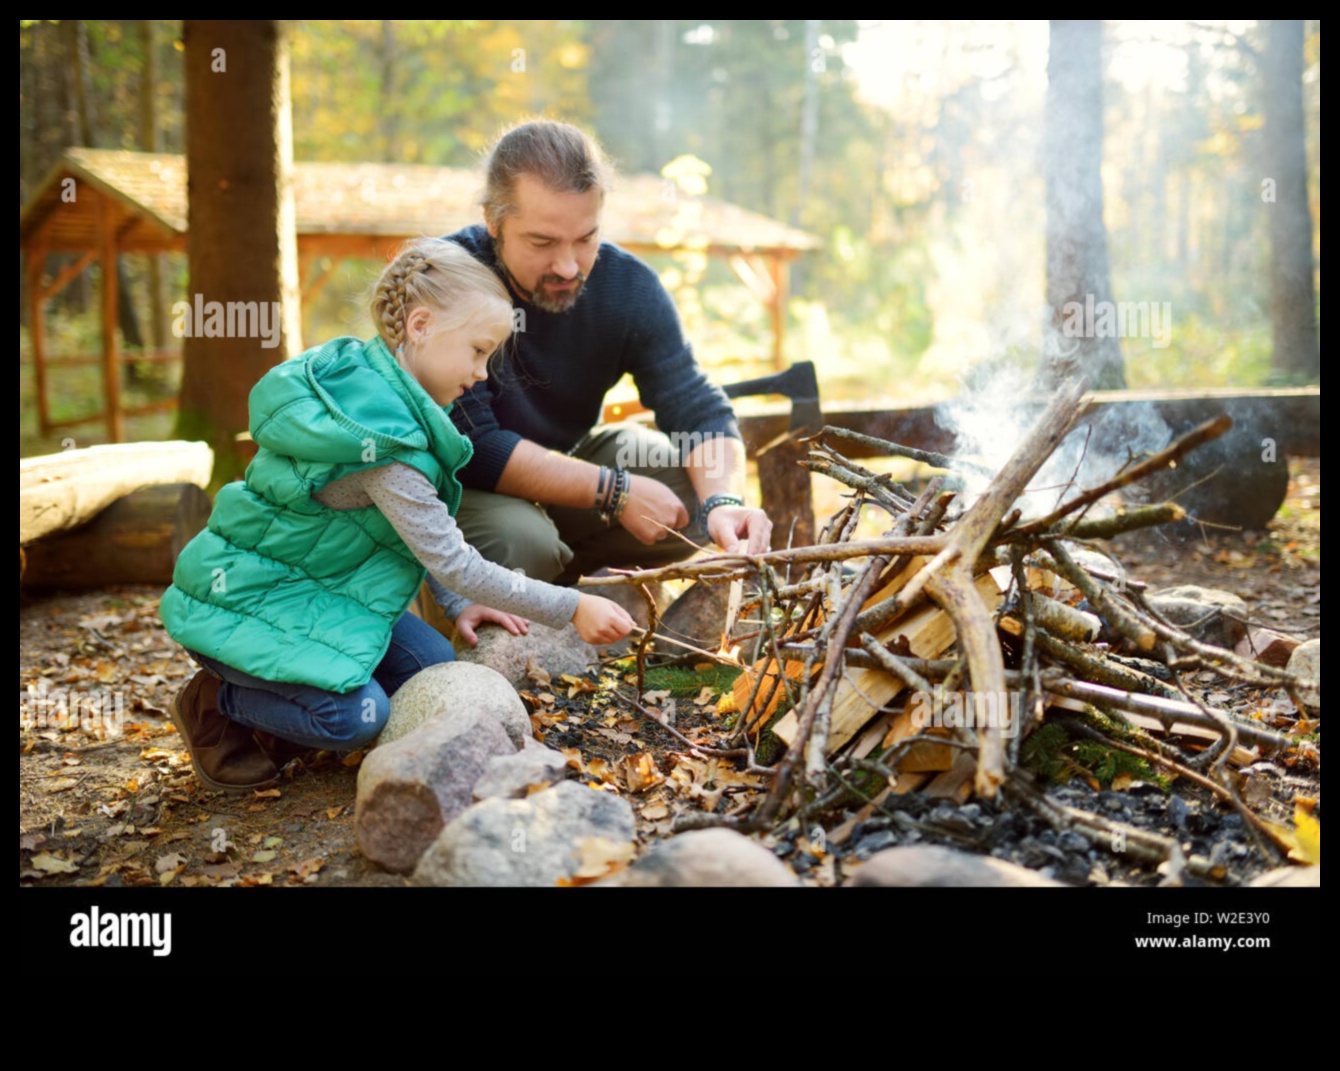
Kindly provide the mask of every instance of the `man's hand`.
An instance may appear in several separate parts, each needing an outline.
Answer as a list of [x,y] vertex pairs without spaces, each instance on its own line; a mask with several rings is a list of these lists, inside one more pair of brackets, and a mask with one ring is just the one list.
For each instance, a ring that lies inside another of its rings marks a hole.
[[681,529],[689,524],[689,516],[680,498],[666,485],[650,477],[630,474],[628,498],[618,522],[643,544],[649,546],[669,535],[664,528]]
[[478,639],[474,628],[481,623],[487,621],[498,623],[514,635],[527,634],[530,623],[527,619],[477,603],[470,603],[458,616],[455,623],[458,633],[472,647],[477,646]]
[[772,523],[761,509],[723,505],[715,508],[707,516],[707,528],[709,534],[718,547],[728,553],[760,554],[768,550],[772,529]]
[[579,595],[579,602],[572,621],[581,638],[590,644],[599,645],[612,643],[628,635],[635,625],[633,618],[619,605],[606,598],[583,593]]

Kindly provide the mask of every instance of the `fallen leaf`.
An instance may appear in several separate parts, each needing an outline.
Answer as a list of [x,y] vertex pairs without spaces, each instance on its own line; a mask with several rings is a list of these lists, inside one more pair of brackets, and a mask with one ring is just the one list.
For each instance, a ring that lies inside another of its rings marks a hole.
[[329,819],[333,820],[338,818],[343,812],[345,808],[341,806],[326,809],[326,814]]
[[670,813],[669,808],[662,802],[656,802],[645,807],[641,812],[642,817],[650,821],[658,821],[667,817]]
[[588,884],[624,868],[635,858],[636,848],[632,842],[619,842],[600,837],[586,837],[577,842],[578,867],[570,879],[572,885]]
[[582,755],[579,749],[575,747],[560,749],[560,753],[566,758],[569,766],[579,771],[583,769]]
[[282,794],[281,790],[277,788],[266,790],[258,790],[253,793],[253,798],[257,799],[270,798],[281,798]]
[[48,783],[43,788],[44,794],[51,795],[70,790],[80,782],[76,779],[72,778],[61,778]]
[[1128,772],[1123,771],[1115,776],[1111,782],[1111,789],[1114,791],[1125,791],[1130,788],[1134,781],[1133,776]]
[[30,861],[33,868],[46,874],[59,874],[77,872],[80,866],[69,860],[44,851],[33,856]]
[[534,683],[541,688],[546,689],[550,688],[552,683],[550,674],[544,668],[537,665],[533,658],[527,660],[526,671],[527,677]]
[[325,859],[321,857],[313,857],[298,864],[290,866],[288,869],[301,883],[313,878],[325,866]]
[[668,688],[664,690],[654,690],[643,693],[642,697],[642,701],[649,706],[656,706],[670,698],[671,692]]
[[596,756],[585,766],[585,772],[590,776],[604,783],[613,784],[616,780],[614,767],[604,758]]
[[283,838],[278,836],[268,836],[263,839],[262,844],[262,848],[269,849],[278,848],[283,845]]
[[255,852],[251,858],[251,862],[260,864],[264,864],[272,861],[276,858],[278,853],[272,850],[266,850]]
[[618,774],[627,791],[636,794],[661,783],[666,779],[657,767],[653,756],[647,751],[620,759],[617,765]]
[[697,698],[693,700],[694,704],[701,707],[712,703],[716,696],[716,694],[710,686],[703,686]]
[[175,870],[181,868],[186,862],[186,858],[179,853],[173,852],[164,855],[158,858],[155,864],[155,871],[161,875],[171,870]]
[[1294,849],[1289,853],[1291,858],[1309,865],[1320,865],[1320,822],[1301,807],[1296,807],[1294,817]]
[[581,694],[596,692],[596,685],[586,678],[581,678],[568,674],[564,674],[559,679],[568,686],[567,698],[570,700]]

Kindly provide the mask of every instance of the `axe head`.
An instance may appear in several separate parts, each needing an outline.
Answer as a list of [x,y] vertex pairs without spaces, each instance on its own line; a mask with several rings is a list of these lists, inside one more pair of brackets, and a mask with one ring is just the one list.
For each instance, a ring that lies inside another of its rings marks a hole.
[[807,429],[815,433],[823,428],[824,422],[819,403],[817,380],[813,362],[806,361],[797,363],[778,373],[730,385],[723,388],[728,397],[734,398],[765,394],[780,394],[790,399],[792,404],[789,430],[796,433]]

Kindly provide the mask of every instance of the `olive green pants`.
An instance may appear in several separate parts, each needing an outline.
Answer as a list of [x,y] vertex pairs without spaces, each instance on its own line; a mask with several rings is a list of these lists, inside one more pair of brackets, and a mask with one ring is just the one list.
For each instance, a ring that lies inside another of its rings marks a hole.
[[[541,580],[568,585],[602,567],[652,567],[680,561],[694,553],[692,546],[671,535],[650,546],[643,544],[616,521],[608,527],[591,508],[543,507],[516,497],[466,489],[456,516],[464,538],[489,560]],[[626,423],[595,430],[582,439],[569,453],[580,460],[611,467],[618,463],[634,474],[652,477],[667,485],[683,502],[691,521],[680,533],[701,547],[711,543],[697,519],[698,498],[670,438],[641,424]]]

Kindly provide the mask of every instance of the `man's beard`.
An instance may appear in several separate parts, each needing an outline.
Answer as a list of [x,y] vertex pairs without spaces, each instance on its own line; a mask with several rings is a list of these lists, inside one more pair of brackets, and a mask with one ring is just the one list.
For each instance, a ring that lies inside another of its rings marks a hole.
[[[564,313],[570,310],[581,295],[588,277],[586,273],[578,272],[571,280],[552,274],[541,275],[533,291],[525,289],[507,267],[503,258],[503,240],[501,231],[494,239],[494,250],[496,262],[503,272],[514,290],[527,301],[543,311],[551,313]],[[576,283],[571,289],[550,293],[544,289],[546,283]]]

